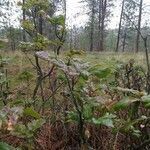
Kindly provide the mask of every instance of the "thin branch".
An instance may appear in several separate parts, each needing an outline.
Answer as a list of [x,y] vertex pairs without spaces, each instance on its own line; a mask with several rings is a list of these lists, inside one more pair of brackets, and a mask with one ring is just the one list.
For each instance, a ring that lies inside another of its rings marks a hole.
[[55,67],[55,65],[53,65],[49,72],[44,76],[43,75],[42,80],[49,76],[50,76],[53,71]]
[[24,50],[23,52],[26,56],[30,62],[33,66],[33,67],[37,69],[37,66],[32,62],[31,57],[30,59],[28,55]]
[[144,40],[145,38],[142,34],[141,32],[135,24],[128,15],[124,13],[124,14],[128,20],[132,23],[135,28],[139,33],[142,39]]

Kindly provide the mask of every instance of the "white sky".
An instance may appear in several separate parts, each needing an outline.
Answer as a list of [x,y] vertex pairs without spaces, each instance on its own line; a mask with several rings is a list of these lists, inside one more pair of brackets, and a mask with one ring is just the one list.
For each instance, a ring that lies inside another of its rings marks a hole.
[[[76,25],[84,25],[88,18],[85,13],[85,8],[82,8],[83,4],[79,3],[82,1],[80,0],[67,0],[67,10],[68,22],[69,26]],[[114,0],[115,2],[115,6],[117,6],[113,8],[113,12],[114,16],[112,17],[110,22],[108,26],[110,27],[108,28],[117,28],[119,23],[119,19],[121,8],[121,4],[122,0]],[[149,14],[148,16],[147,14],[145,18],[144,15],[143,15],[144,19],[142,20],[147,20],[145,19],[150,18],[150,4],[150,0],[144,0],[144,5],[149,5],[146,9],[146,10]]]
[[85,13],[86,13],[83,7],[84,6],[81,2],[80,4],[81,0],[67,0],[67,17],[69,26],[78,25],[83,25],[87,20],[88,19]]
[[[85,24],[88,20],[88,18],[86,14],[86,8],[82,7],[85,5],[83,3],[79,3],[82,1],[80,0],[66,0],[67,2],[67,21],[68,27],[70,27],[74,25],[76,25],[80,26]],[[112,11],[113,11],[114,16],[112,17],[110,22],[108,26],[110,28],[117,28],[119,23],[119,19],[121,8],[121,4],[122,0],[113,0],[115,1],[114,3],[116,7],[114,7]],[[149,5],[145,10],[149,13],[149,14],[144,17],[143,15],[144,20],[143,18],[144,21],[147,19],[150,19],[150,4],[150,0],[144,0],[144,5]],[[13,19],[16,18],[16,17],[18,13],[15,13],[12,17]],[[20,0],[15,0],[18,1]],[[15,7],[14,9],[16,9]],[[144,22],[142,23],[144,24]]]

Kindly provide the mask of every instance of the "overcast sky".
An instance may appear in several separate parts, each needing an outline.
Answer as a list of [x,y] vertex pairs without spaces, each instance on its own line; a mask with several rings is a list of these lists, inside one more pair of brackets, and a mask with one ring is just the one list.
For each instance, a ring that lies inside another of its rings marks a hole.
[[[88,18],[86,14],[86,8],[85,8],[83,3],[79,3],[82,1],[80,0],[67,0],[67,23],[69,27],[73,26],[74,25],[80,26],[85,24],[87,22]],[[122,0],[114,0],[115,2],[115,6],[112,11],[113,15],[114,14],[108,26],[110,28],[117,28],[119,23],[119,19],[121,8],[121,4]],[[148,12],[149,14],[146,15],[146,17],[143,13],[143,25],[144,23],[147,19],[150,19],[150,5],[150,0],[142,0],[144,1],[144,5],[149,5],[148,7],[146,7],[144,11]],[[16,14],[15,14],[11,17],[14,18],[18,15]],[[18,1],[20,0],[15,0]],[[14,9],[16,9],[15,7]]]
[[[88,18],[85,13],[85,8],[81,7],[84,5],[80,3],[82,1],[80,0],[67,0],[67,10],[68,22],[69,26],[76,25],[84,25],[84,24],[87,20]],[[121,4],[122,0],[114,0],[115,2],[115,7],[113,9],[113,16],[111,20],[111,21],[108,26],[110,27],[108,28],[114,28],[118,27],[119,22],[119,18],[121,9]],[[143,21],[143,25],[145,20],[146,22],[146,19],[150,18],[150,0],[144,0],[144,5],[149,5],[149,7],[146,7],[145,11],[149,12],[149,15],[143,16],[144,17]]]

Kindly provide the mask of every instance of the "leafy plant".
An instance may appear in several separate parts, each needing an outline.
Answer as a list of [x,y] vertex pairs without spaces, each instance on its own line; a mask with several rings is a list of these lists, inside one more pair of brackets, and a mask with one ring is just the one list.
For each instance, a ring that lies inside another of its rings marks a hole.
[[0,142],[0,149],[3,150],[14,150],[16,149],[6,143]]

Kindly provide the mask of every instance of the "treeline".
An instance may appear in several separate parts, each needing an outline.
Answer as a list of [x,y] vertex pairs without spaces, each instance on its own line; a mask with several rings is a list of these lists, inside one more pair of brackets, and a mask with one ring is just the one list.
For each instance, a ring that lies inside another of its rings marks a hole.
[[[148,15],[147,9],[149,6],[144,4],[143,0],[123,0],[117,1],[117,4],[115,0],[83,0],[81,1],[85,6],[88,19],[87,23],[81,27],[75,25],[69,29],[66,23],[66,18],[67,6],[65,0],[54,0],[50,2],[49,0],[41,1],[42,6],[45,14],[41,13],[40,15],[35,12],[39,12],[35,6],[34,6],[27,11],[27,9],[33,2],[30,0],[23,0],[19,3],[13,0],[4,0],[1,4],[0,22],[1,26],[0,31],[1,38],[8,38],[8,45],[11,50],[16,50],[21,40],[25,42],[31,41],[32,37],[31,32],[27,32],[24,27],[24,30],[20,27],[15,26],[17,20],[14,20],[12,16],[13,13],[20,14],[19,19],[24,22],[22,26],[32,26],[37,32],[46,37],[50,40],[56,43],[57,46],[50,46],[49,48],[53,50],[58,52],[62,49],[71,49],[91,51],[118,51],[122,52],[129,51],[136,52],[143,51],[144,48],[143,43],[144,42],[141,37],[147,38],[147,44],[149,39],[150,28],[147,21],[144,16]],[[119,4],[118,2],[122,2],[120,4],[119,21],[118,28],[114,29],[109,25],[112,20],[116,15],[113,10]],[[23,4],[22,11],[18,12],[20,6],[22,6]],[[40,0],[36,2],[40,3]],[[18,8],[15,6],[19,5]],[[12,8],[16,7],[16,9]]]
[[[70,33],[68,37],[67,47],[70,49],[79,50],[85,50],[90,51],[91,41],[89,34],[90,30],[90,28],[88,27],[82,28],[84,27],[76,28],[74,27],[73,29],[69,30]],[[124,32],[120,34],[119,45],[118,50],[116,51],[123,52],[136,52],[136,30],[133,28],[128,28],[128,34],[127,32],[124,36]],[[105,32],[104,48],[106,48],[102,51],[110,51],[108,52],[114,51],[115,53],[117,45],[118,29],[106,29]],[[93,42],[93,46],[92,51],[100,51],[99,46],[98,40],[99,40],[98,36],[95,35],[97,35],[97,31],[94,32]],[[145,38],[150,31],[150,28],[148,27],[145,27],[141,28],[141,32]],[[142,39],[140,37],[139,44],[139,50],[137,51],[144,51],[144,43]],[[148,43],[148,48],[150,48],[149,42]],[[148,40],[149,41],[149,37]]]
[[[80,28],[78,28],[74,26],[70,31],[70,47],[72,47],[75,49],[85,49],[91,51],[117,51],[115,52],[122,51],[122,52],[127,51],[138,52],[143,50],[143,39],[141,39],[141,36],[147,38],[150,32],[150,29],[148,25],[148,20],[145,20],[144,15],[146,16],[148,12],[147,11],[148,5],[144,4],[143,0],[123,0],[117,1],[117,5],[115,0],[85,0],[83,1],[86,5],[87,10],[88,9],[87,13],[89,17],[88,23],[84,27]],[[115,17],[111,17],[119,14],[114,14],[113,8],[114,9],[118,4],[119,6],[118,2],[121,2],[119,15],[119,22],[118,27],[117,29],[111,28],[113,27],[109,25],[112,19]]]

